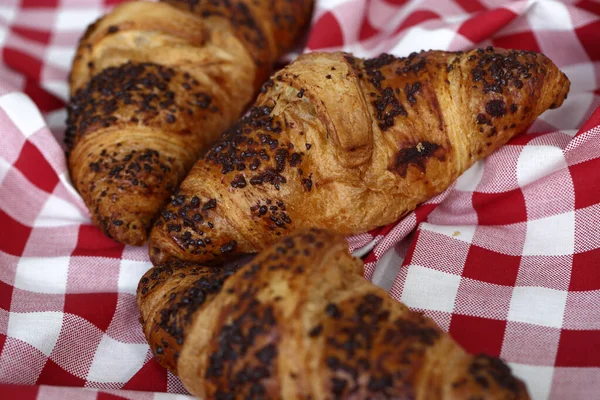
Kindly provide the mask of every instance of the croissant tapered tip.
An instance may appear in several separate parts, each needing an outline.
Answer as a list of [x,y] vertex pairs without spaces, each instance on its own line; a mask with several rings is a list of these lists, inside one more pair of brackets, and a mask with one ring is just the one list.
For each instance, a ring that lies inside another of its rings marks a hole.
[[565,74],[561,72],[560,77],[561,84],[560,89],[557,93],[555,98],[556,100],[548,107],[551,109],[555,109],[560,107],[567,98],[570,90],[570,81]]
[[152,215],[137,217],[129,215],[124,217],[120,215],[115,215],[109,214],[109,216],[99,214],[93,215],[94,221],[102,230],[107,236],[120,243],[133,246],[143,246],[148,239],[149,225],[148,221],[151,221]]
[[152,239],[150,239],[149,244],[149,256],[151,261],[153,265],[162,265],[166,263],[170,260],[175,259],[164,251],[161,250],[158,246],[154,245]]

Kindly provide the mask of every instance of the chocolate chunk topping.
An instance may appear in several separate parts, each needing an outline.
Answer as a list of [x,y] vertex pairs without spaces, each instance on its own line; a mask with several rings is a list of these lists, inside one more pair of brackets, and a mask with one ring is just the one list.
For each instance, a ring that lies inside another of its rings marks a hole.
[[490,115],[494,117],[500,117],[506,114],[506,106],[504,101],[502,100],[490,100],[486,105],[486,112]]
[[[389,169],[399,174],[403,177],[405,177],[410,165],[414,165],[422,171],[425,172],[425,165],[427,160],[438,153],[438,152],[443,153],[443,149],[438,144],[427,142],[420,142],[415,146],[401,149],[396,154],[394,164]],[[438,155],[438,159],[443,157],[443,155]]]
[[238,243],[234,240],[233,240],[220,247],[221,254],[222,253],[228,253],[232,251],[233,251],[237,244]]
[[325,311],[328,316],[336,319],[341,317],[342,316],[341,312],[337,306],[335,304],[331,303],[327,305]]
[[471,74],[473,82],[482,82],[483,86],[483,93],[493,92],[502,94],[511,81],[516,89],[522,89],[524,80],[531,78],[531,71],[537,71],[539,67],[539,63],[526,63],[519,57],[525,55],[533,58],[537,58],[537,54],[533,52],[511,50],[507,53],[497,52],[494,48],[488,47],[485,52],[481,49],[478,49],[477,56],[473,55],[469,56],[469,61],[473,61],[477,60],[475,67],[471,70]]
[[214,198],[209,200],[203,205],[202,210],[205,211],[216,208],[217,204],[216,198],[215,200]]
[[242,188],[246,187],[247,184],[244,175],[240,174],[239,174],[232,180],[231,185],[232,187],[237,188]]

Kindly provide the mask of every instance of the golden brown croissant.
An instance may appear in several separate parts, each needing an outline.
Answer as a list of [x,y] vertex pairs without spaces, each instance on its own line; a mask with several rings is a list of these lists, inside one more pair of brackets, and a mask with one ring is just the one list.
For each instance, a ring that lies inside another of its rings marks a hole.
[[561,105],[569,89],[569,80],[550,60],[539,53],[488,48],[465,53],[430,51],[399,58],[386,54],[374,59],[362,60],[345,53],[314,53],[301,56],[266,83],[251,113],[226,132],[205,156],[198,161],[156,223],[150,238],[150,257],[156,265],[174,259],[205,261],[226,253],[254,253],[286,233],[302,227],[321,227],[345,234],[355,234],[393,222],[424,201],[441,192],[476,161],[488,155],[524,129],[542,112]]
[[[152,223],[161,208],[208,144],[236,120],[252,99],[276,59],[291,47],[291,40],[309,20],[313,0],[291,2],[279,0],[273,10],[266,1],[259,4],[250,0],[237,0],[196,6],[198,15],[164,3],[133,2],[123,4],[90,26],[81,40],[72,68],[70,79],[72,97],[68,106],[67,144],[69,149],[69,165],[72,181],[84,199],[96,224],[115,240],[132,245],[140,245],[145,242]],[[282,24],[274,19],[282,14],[296,16]]]
[[298,232],[279,241],[264,250],[237,271],[233,268],[209,268],[178,263],[154,268],[145,274],[138,288],[138,304],[141,310],[143,330],[154,353],[161,365],[176,373],[190,392],[205,399],[413,399],[529,399],[524,384],[511,375],[510,369],[501,360],[484,355],[470,356],[431,320],[395,301],[382,289],[365,280],[361,275],[363,263],[349,255],[345,239],[322,230],[311,229]]

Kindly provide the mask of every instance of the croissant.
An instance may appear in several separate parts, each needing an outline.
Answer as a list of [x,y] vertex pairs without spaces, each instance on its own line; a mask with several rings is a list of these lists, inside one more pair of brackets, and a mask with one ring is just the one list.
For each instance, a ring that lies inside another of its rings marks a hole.
[[70,174],[73,182],[89,209],[93,220],[107,235],[120,242],[132,245],[142,245],[146,241],[153,221],[178,185],[209,143],[238,119],[270,72],[276,59],[291,47],[292,40],[309,20],[313,0],[260,2],[248,0],[221,2],[203,2],[194,6],[196,12],[192,13],[166,3],[131,2],[119,6],[89,27],[80,42],[70,76],[71,97],[68,107],[66,139]]
[[348,235],[359,233],[393,222],[443,190],[476,161],[487,156],[529,125],[546,109],[560,106],[567,95],[570,84],[566,76],[546,57],[537,53],[488,47],[468,52],[427,51],[401,58],[386,54],[374,59],[362,60],[345,53],[314,53],[303,55],[267,81],[250,113],[227,131],[196,164],[155,223],[149,242],[149,253],[154,264],[163,264],[173,259],[201,262],[238,253],[254,253],[291,231],[307,227],[320,227]]
[[243,267],[201,267],[178,261],[155,267],[146,273],[138,286],[137,298],[144,333],[158,362],[180,377],[186,388],[193,394],[205,399],[259,398],[264,399],[503,399],[529,399],[525,385],[511,374],[510,368],[500,360],[486,355],[470,356],[431,320],[395,301],[382,289],[362,278],[363,263],[350,255],[344,237],[313,228],[299,231],[278,241],[265,249]]

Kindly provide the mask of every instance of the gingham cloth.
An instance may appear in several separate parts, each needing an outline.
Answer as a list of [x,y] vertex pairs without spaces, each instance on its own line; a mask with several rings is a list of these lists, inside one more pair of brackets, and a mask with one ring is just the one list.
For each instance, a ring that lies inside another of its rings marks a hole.
[[[522,135],[470,169],[449,189],[393,225],[349,239],[350,247],[367,260],[366,277],[389,290],[395,298],[428,315],[470,352],[483,352],[502,357],[527,384],[534,399],[588,399],[600,397],[600,109],[594,111],[600,103],[600,3],[593,1],[556,1],[456,0],[452,1],[338,0],[318,2],[306,50],[348,50],[359,56],[374,56],[386,51],[402,57],[420,49],[464,50],[488,45],[545,52],[573,82],[569,98],[560,109],[546,112]],[[66,78],[77,40],[88,23],[110,8],[116,1],[62,0],[1,0],[0,13],[0,397],[20,399],[163,399],[186,398],[184,389],[179,380],[156,364],[142,335],[134,295],[139,277],[150,267],[145,248],[126,247],[108,239],[90,221],[84,204],[70,184],[62,146],[67,92]]]

